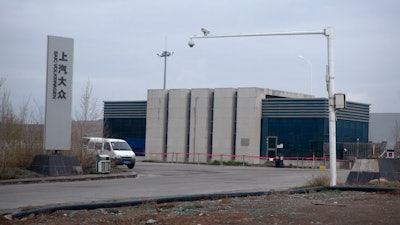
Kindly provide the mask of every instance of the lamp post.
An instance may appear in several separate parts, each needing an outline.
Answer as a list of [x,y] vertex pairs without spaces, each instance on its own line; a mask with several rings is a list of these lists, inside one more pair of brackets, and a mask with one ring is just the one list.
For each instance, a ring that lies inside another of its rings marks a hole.
[[330,176],[331,174],[330,186],[336,186],[337,177],[336,164],[336,115],[334,101],[335,90],[334,83],[334,75],[333,46],[333,33],[331,28],[327,27],[326,29],[314,31],[301,31],[287,32],[265,33],[234,34],[216,35],[210,35],[209,31],[202,28],[203,36],[191,36],[188,43],[189,47],[193,47],[195,44],[194,39],[224,38],[239,37],[248,37],[271,36],[278,36],[301,35],[324,35],[327,39],[327,56],[328,60],[327,64],[327,73],[326,78],[328,95],[329,109],[329,144],[330,166]]
[[301,55],[299,55],[298,58],[304,60],[308,65],[310,69],[311,79],[310,77],[311,88],[310,86],[311,90],[311,95],[313,95],[313,70],[312,63],[308,59]]
[[164,51],[160,54],[156,54],[160,57],[164,57],[164,77],[163,88],[165,91],[166,87],[166,75],[167,61],[167,57],[171,56],[172,54],[173,56],[173,52],[171,52],[164,50],[166,51]]

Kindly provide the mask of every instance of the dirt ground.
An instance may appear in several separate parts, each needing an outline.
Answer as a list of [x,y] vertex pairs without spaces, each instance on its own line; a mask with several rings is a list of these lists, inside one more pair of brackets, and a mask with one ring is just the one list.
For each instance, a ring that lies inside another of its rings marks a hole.
[[18,220],[9,220],[9,215],[3,215],[0,219],[0,225],[26,225],[30,224],[41,225],[59,225],[120,224],[124,225],[145,224],[177,224],[181,225],[190,224],[198,225],[221,224],[360,224],[364,225],[373,224],[400,224],[400,191],[384,193],[344,191],[322,191],[308,194],[271,194],[253,197],[231,198],[198,201],[165,203],[161,204],[149,203],[137,206],[114,208],[106,208],[90,210],[66,211],[59,211],[49,214],[34,215]]

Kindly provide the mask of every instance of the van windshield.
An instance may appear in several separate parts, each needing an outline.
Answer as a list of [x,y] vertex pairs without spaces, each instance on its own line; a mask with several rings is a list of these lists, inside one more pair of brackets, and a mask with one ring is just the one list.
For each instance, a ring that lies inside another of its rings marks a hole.
[[113,150],[122,151],[132,151],[129,145],[125,142],[111,142],[111,143]]

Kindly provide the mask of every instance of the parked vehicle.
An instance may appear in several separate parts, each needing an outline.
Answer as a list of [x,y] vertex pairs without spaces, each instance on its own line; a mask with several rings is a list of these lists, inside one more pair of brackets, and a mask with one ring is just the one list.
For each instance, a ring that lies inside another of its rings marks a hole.
[[87,150],[91,152],[95,152],[97,154],[105,154],[109,155],[112,162],[116,165],[127,165],[127,167],[131,169],[135,166],[136,156],[132,149],[126,141],[121,139],[106,138],[94,137],[86,138],[88,141],[87,146]]

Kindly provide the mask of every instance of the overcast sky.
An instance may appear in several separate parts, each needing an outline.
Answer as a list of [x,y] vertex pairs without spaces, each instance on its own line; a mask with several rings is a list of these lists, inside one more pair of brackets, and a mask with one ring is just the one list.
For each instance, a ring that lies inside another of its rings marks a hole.
[[70,0],[66,1],[44,0],[27,1],[13,0],[3,0],[0,4],[0,77],[6,79],[4,86],[10,92],[13,105],[17,108],[27,102],[44,107],[45,98],[47,35],[69,37],[74,39],[73,112],[77,110],[80,97],[87,81],[93,85],[93,96],[97,98],[101,107],[103,101],[146,100],[148,89],[163,89],[164,59],[156,55],[166,49],[175,53],[167,59],[167,89],[184,88],[258,87],[310,94],[320,97],[327,97],[325,79],[327,59],[327,43],[324,35],[304,36],[227,38],[219,39],[197,39],[194,48],[188,48],[189,37],[193,35],[201,36],[201,27],[207,28],[213,34],[261,33],[291,31],[313,31],[332,27],[334,34],[334,66],[336,91],[347,94],[347,100],[371,104],[371,112],[400,112],[400,75],[399,71],[400,33],[400,1],[380,0],[345,1],[277,0],[273,1],[261,0],[206,0],[198,1],[168,0],[138,1],[107,0]]

